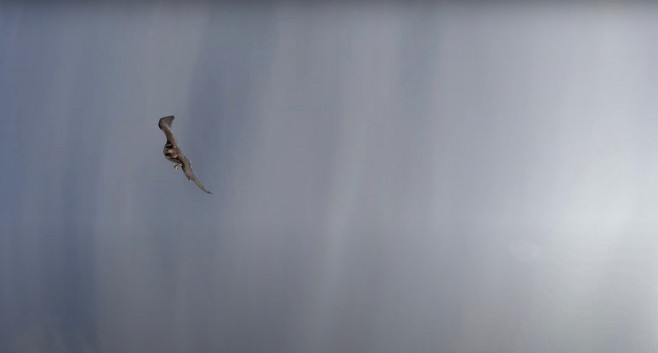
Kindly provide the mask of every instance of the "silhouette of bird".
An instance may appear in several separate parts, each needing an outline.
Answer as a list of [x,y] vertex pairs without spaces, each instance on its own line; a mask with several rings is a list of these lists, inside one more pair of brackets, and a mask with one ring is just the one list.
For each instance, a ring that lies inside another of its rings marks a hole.
[[193,172],[191,167],[191,163],[188,158],[184,155],[177,143],[171,127],[174,117],[175,116],[167,116],[160,119],[158,125],[165,135],[167,140],[164,146],[163,151],[164,156],[170,161],[176,164],[173,170],[177,170],[180,166],[188,180],[193,182],[203,191],[209,194],[213,192],[208,191],[196,177]]

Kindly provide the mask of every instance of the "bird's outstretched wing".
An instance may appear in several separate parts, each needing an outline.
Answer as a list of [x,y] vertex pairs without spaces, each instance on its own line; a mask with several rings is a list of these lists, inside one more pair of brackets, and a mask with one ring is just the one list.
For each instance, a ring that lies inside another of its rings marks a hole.
[[172,130],[171,127],[172,123],[174,119],[174,116],[168,116],[160,119],[158,124],[159,128],[163,131],[166,137],[168,142],[172,143],[174,146],[178,146]]
[[185,157],[181,155],[182,168],[185,175],[188,179],[188,180],[192,181],[203,191],[209,194],[212,194],[212,192],[208,191],[196,177],[193,172],[192,170],[190,161]]

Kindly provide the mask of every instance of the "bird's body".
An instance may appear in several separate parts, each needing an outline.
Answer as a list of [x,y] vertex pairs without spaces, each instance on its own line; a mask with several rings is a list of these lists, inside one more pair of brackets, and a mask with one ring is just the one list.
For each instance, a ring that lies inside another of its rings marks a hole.
[[168,116],[160,119],[158,124],[159,128],[163,131],[167,139],[163,149],[163,153],[166,159],[176,164],[173,169],[177,170],[180,166],[188,179],[193,182],[203,191],[210,194],[213,194],[206,189],[196,177],[193,172],[191,166],[191,162],[185,157],[177,143],[171,127],[171,125],[174,119],[174,116]]

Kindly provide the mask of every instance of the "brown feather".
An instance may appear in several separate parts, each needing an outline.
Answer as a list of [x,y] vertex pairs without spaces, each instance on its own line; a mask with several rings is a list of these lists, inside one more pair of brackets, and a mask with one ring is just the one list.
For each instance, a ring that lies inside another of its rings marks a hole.
[[203,191],[209,194],[213,192],[208,191],[196,177],[193,172],[191,166],[191,162],[186,157],[178,145],[174,136],[171,126],[175,116],[168,116],[160,119],[158,124],[159,128],[163,131],[167,139],[167,143],[171,143],[173,146],[169,147],[165,144],[164,153],[166,158],[172,162],[181,164],[183,172],[188,179],[193,182]]

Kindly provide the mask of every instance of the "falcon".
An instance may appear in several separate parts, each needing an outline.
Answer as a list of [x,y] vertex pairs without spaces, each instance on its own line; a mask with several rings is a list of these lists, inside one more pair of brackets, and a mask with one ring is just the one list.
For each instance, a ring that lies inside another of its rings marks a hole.
[[188,180],[193,182],[203,191],[209,194],[213,192],[208,191],[196,177],[193,172],[191,167],[191,163],[187,157],[183,153],[177,143],[171,127],[174,117],[175,116],[167,116],[160,119],[158,125],[165,135],[167,140],[164,146],[163,151],[164,156],[171,162],[175,163],[174,170],[177,170],[180,166]]

